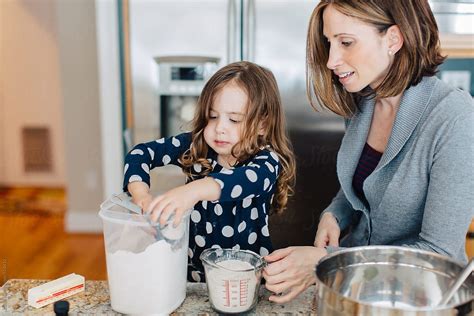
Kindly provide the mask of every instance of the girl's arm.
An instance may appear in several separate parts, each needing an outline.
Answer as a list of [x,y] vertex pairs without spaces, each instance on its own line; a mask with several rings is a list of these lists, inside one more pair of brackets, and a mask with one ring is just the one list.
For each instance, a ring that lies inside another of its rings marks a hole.
[[224,169],[219,172],[208,174],[212,178],[220,185],[221,193],[218,199],[221,201],[233,201],[256,197],[265,194],[272,192],[278,177],[279,171],[281,167],[278,157],[274,152],[264,149],[257,154],[246,166],[238,167],[231,169]]
[[[170,164],[181,166],[179,159],[184,152],[189,148],[191,140],[191,133],[183,133],[175,137],[163,138],[153,141],[136,145],[125,157],[123,191],[129,191],[129,184],[135,182],[143,182],[150,188],[150,170],[156,167],[164,166]],[[129,192],[133,195],[133,192]]]
[[175,188],[155,198],[146,210],[150,212],[151,218],[155,222],[159,220],[160,224],[163,225],[167,222],[171,215],[174,214],[174,219],[173,223],[176,227],[180,223],[185,212],[193,208],[196,203],[204,200],[208,201],[217,200],[221,193],[220,187],[216,181],[211,178],[206,177]]
[[175,137],[163,138],[153,141],[136,145],[127,155],[125,158],[123,190],[130,193],[132,197],[132,201],[146,211],[148,209],[152,199],[150,192],[150,170],[156,167],[163,166],[169,164],[180,165],[179,160],[182,154],[189,148],[191,140],[191,133],[184,133]]

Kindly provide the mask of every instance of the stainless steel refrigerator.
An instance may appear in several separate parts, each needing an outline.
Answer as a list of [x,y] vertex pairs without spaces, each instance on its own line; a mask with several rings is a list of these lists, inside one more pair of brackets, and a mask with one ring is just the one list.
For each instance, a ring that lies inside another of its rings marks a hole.
[[167,117],[160,117],[160,83],[155,60],[156,56],[208,56],[218,58],[218,67],[237,60],[250,60],[271,69],[277,78],[285,109],[289,132],[297,160],[297,175],[295,195],[291,199],[284,215],[273,215],[270,219],[270,231],[275,248],[291,245],[312,245],[321,211],[327,206],[339,188],[336,173],[336,156],[344,131],[343,119],[330,114],[316,113],[310,106],[306,95],[305,68],[306,35],[309,18],[318,1],[302,0],[129,0],[130,58],[132,85],[134,121],[134,142],[147,140],[160,136],[160,124]]

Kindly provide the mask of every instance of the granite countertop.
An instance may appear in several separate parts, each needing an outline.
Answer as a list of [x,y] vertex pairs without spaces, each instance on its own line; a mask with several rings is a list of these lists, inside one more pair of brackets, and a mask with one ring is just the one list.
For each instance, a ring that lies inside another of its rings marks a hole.
[[[48,280],[13,279],[6,282],[2,287],[0,291],[0,315],[54,315],[53,308],[53,303],[38,309],[27,305],[27,295],[28,289],[40,285]],[[110,304],[108,286],[107,281],[86,281],[85,287],[85,291],[66,298],[70,304],[70,311],[69,315],[122,315],[113,311]],[[267,301],[270,294],[262,285],[259,297],[259,301],[256,308],[248,314],[263,315],[261,314],[284,315],[291,315],[295,314],[304,315],[316,315],[316,303],[314,298],[315,286],[311,287],[291,302],[286,304],[277,304]],[[217,315],[209,303],[207,289],[205,283],[188,283],[187,288],[187,295],[183,304],[171,315]]]

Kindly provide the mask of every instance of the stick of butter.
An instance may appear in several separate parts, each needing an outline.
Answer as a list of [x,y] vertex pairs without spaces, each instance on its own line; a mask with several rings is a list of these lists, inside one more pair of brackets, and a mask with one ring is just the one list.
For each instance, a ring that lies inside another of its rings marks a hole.
[[28,304],[36,308],[39,308],[51,303],[58,301],[64,298],[80,292],[84,291],[85,279],[83,276],[73,273],[65,276],[30,289],[28,291]]

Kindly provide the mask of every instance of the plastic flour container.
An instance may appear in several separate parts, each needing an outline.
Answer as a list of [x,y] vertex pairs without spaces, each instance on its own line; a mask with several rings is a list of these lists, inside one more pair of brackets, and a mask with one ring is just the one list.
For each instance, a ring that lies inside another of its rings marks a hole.
[[187,254],[189,229],[189,211],[178,227],[174,228],[171,222],[161,229],[159,223],[150,223],[148,215],[141,214],[140,208],[132,202],[130,196],[126,193],[113,196],[101,204],[99,215],[103,222],[105,248],[109,289],[112,308],[118,312],[126,314],[169,314],[179,307],[184,300],[186,295]]

